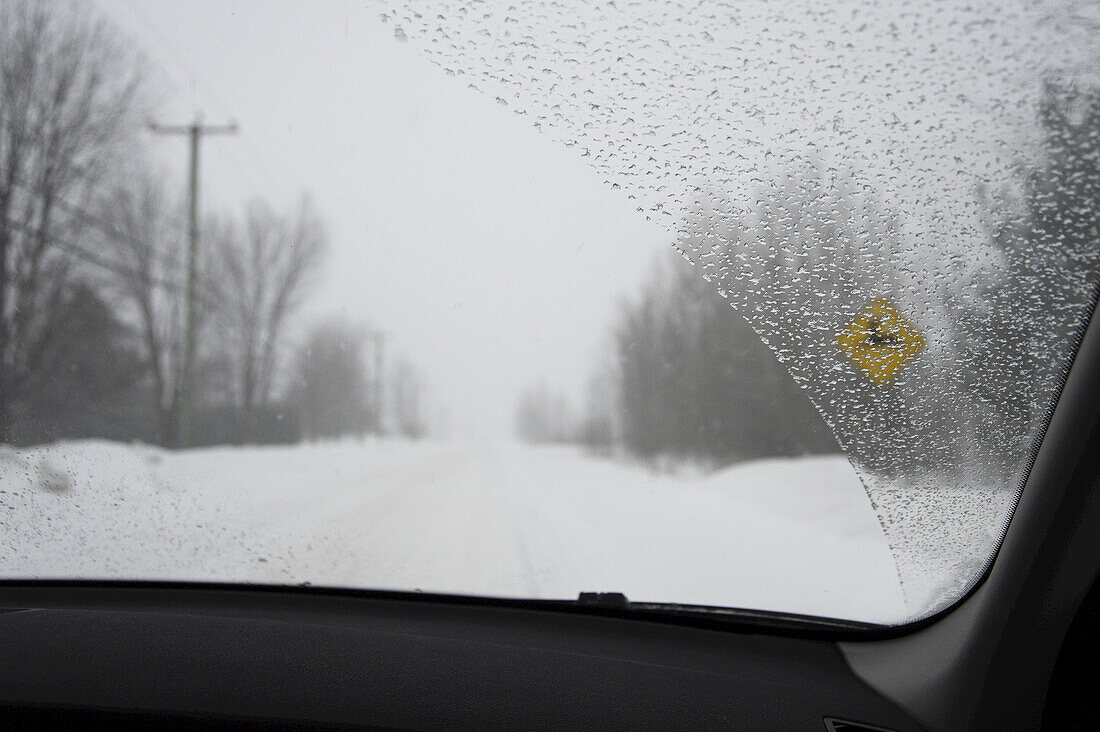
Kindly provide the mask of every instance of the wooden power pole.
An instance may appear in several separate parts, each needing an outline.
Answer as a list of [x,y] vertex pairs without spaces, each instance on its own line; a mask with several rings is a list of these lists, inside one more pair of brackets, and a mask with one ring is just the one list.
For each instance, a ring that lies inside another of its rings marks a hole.
[[373,412],[374,430],[376,435],[381,435],[383,431],[382,421],[384,416],[383,401],[385,396],[383,371],[385,361],[384,354],[386,335],[382,330],[376,330],[372,333],[374,349],[374,363],[373,395],[374,407]]
[[183,369],[181,377],[177,443],[178,447],[188,447],[192,445],[195,411],[195,365],[197,316],[196,312],[197,266],[199,239],[198,202],[198,184],[199,146],[201,137],[206,134],[235,134],[238,126],[234,123],[219,126],[203,125],[197,118],[194,123],[187,125],[166,125],[150,124],[150,129],[156,134],[184,134],[189,136],[190,142],[188,236],[187,269]]

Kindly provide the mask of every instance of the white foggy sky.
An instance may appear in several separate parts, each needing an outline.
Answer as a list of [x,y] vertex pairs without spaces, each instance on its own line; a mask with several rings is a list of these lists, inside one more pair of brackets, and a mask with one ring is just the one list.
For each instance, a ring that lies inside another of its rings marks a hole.
[[[588,374],[595,368],[620,296],[631,292],[674,237],[640,216],[625,196],[604,186],[577,153],[552,142],[519,117],[393,39],[393,28],[380,22],[377,5],[359,2],[275,3],[246,0],[187,2],[99,0],[98,4],[155,67],[150,79],[165,90],[160,121],[187,122],[199,111],[210,124],[235,119],[242,129],[238,136],[206,138],[202,152],[202,208],[238,210],[248,198],[259,195],[289,206],[301,191],[308,191],[330,227],[331,251],[323,282],[302,320],[333,312],[379,325],[390,334],[394,349],[410,356],[449,411],[455,433],[497,436],[510,433],[516,394],[526,384],[543,378],[570,391],[579,403]],[[185,158],[184,138],[150,139],[150,146],[183,183]]]

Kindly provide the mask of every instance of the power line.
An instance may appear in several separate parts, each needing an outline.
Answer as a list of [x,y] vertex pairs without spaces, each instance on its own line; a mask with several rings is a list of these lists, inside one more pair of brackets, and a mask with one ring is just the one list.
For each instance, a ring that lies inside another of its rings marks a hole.
[[[231,116],[230,109],[221,95],[216,93],[214,85],[208,83],[209,78],[200,73],[185,53],[181,52],[175,41],[159,29],[157,24],[138,2],[123,0],[131,14],[152,38],[157,46],[165,55],[169,66],[175,65],[175,71],[181,73],[187,78],[186,89],[164,67],[158,67],[159,73],[176,91],[178,97],[186,106],[214,108],[225,116]],[[256,190],[257,183],[262,190],[263,184],[272,181],[272,173],[267,163],[246,136],[241,142],[248,154],[248,165],[237,150],[230,150],[229,155],[235,159],[237,164],[228,166],[240,185],[247,189]]]
[[50,233],[43,232],[40,228],[5,218],[6,225],[15,228],[23,233],[38,237],[47,237],[52,245],[79,258],[87,263],[118,275],[129,278],[141,278],[156,286],[179,293],[184,291],[181,284],[153,275],[149,275],[127,266],[123,263],[115,261]]
[[[52,202],[58,209],[77,219],[80,224],[94,229],[101,235],[111,240],[122,240],[132,245],[138,244],[137,238],[129,232],[125,232],[100,216],[88,212],[60,198],[55,198]],[[151,251],[146,254],[152,267],[171,270],[179,266],[179,261],[167,253],[155,253]],[[217,297],[216,288],[211,289],[209,283],[199,282],[200,287],[207,290],[204,297],[210,297],[203,304],[207,304]],[[130,274],[139,277],[167,282],[167,279],[147,276],[138,270],[127,270],[124,274]],[[29,185],[17,179],[12,181],[16,187],[33,190]],[[9,223],[25,230],[29,230],[29,225],[16,223],[8,219]],[[85,249],[81,249],[83,253],[89,256],[98,256]],[[30,232],[39,235],[39,230],[31,228]],[[48,235],[51,241],[57,238],[51,233]],[[174,286],[181,294],[183,290],[178,286]]]

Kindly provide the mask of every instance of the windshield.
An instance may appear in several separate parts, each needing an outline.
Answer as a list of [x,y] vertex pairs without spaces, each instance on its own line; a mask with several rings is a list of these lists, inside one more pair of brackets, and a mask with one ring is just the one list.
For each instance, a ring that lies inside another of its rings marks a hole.
[[1093,306],[1100,277],[1100,78],[1100,10],[1085,2],[730,2],[388,2],[55,3],[15,0],[0,7],[0,577],[206,581],[329,586],[538,599],[576,599],[581,592],[621,592],[631,601],[750,609],[888,624],[906,623],[949,607],[978,582],[1000,543]]

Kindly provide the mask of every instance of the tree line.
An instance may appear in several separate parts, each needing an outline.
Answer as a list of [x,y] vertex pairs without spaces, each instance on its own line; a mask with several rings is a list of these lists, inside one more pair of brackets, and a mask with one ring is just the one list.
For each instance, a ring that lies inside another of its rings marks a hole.
[[574,411],[563,394],[542,382],[524,392],[517,415],[517,429],[521,438],[536,443],[579,443],[595,453],[605,455],[625,453],[653,465],[669,460],[699,462],[715,466],[751,459],[835,452],[840,448],[812,404],[770,350],[716,290],[681,255],[671,252],[655,261],[650,276],[635,296],[622,302],[608,341],[604,361],[590,380],[582,410]]
[[[680,244],[695,266],[676,258],[660,264],[636,296],[624,304],[580,419],[563,406],[563,397],[542,385],[526,393],[516,422],[527,440],[581,442],[602,453],[624,452],[642,459],[701,459],[717,465],[748,459],[844,450],[863,467],[880,474],[929,469],[987,483],[1017,477],[1050,405],[1043,389],[1057,388],[1058,374],[1072,354],[1076,334],[1095,301],[1100,255],[1100,90],[1048,78],[1042,89],[1032,163],[994,195],[981,186],[977,192],[986,224],[984,248],[966,254],[907,243],[899,219],[859,174],[809,160],[792,163],[753,191],[751,208],[738,208],[721,192],[709,192],[685,224]],[[929,338],[932,348],[890,384],[874,389],[837,348],[836,335],[868,302],[883,296],[895,302]],[[815,404],[831,417],[827,427]]]
[[[180,439],[188,282],[184,198],[143,153],[142,127],[151,110],[152,89],[141,71],[143,63],[107,23],[82,7],[15,0],[0,5],[0,442],[25,444],[70,437],[100,437],[176,445]],[[240,215],[220,211],[202,218],[195,284],[195,432],[197,444],[286,441],[392,429],[418,436],[424,428],[418,413],[419,377],[408,361],[395,361],[396,379],[383,390],[384,360],[369,349],[369,331],[334,318],[318,323],[295,345],[293,324],[321,273],[329,243],[324,221],[306,195],[287,211],[261,200],[251,201]],[[384,416],[383,403],[397,405]]]

